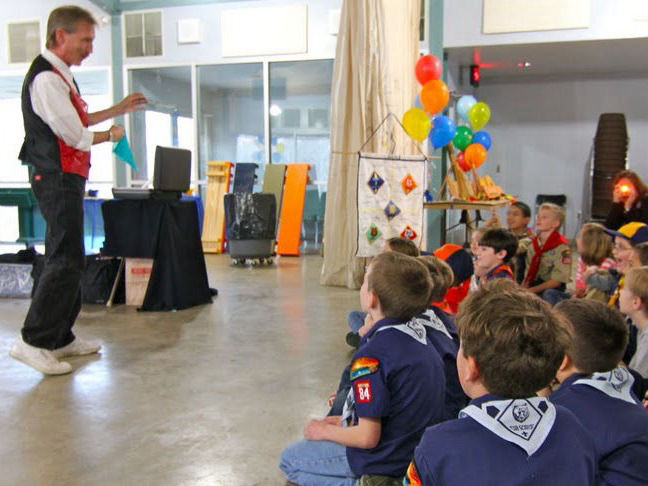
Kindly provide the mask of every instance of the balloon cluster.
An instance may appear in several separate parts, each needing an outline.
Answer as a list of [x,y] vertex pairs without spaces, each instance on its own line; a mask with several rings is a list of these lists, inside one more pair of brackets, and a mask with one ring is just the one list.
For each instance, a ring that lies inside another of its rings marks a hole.
[[481,166],[485,161],[492,142],[489,132],[482,130],[490,120],[491,114],[490,106],[483,102],[479,102],[471,95],[460,96],[456,104],[457,115],[467,124],[458,126],[451,118],[439,114],[446,108],[450,98],[450,93],[445,83],[440,80],[443,68],[441,62],[436,56],[424,55],[416,62],[415,75],[422,87],[420,95],[416,97],[413,108],[409,109],[403,116],[402,123],[409,136],[420,142],[428,138],[435,150],[452,142],[459,151],[457,162],[464,171]]

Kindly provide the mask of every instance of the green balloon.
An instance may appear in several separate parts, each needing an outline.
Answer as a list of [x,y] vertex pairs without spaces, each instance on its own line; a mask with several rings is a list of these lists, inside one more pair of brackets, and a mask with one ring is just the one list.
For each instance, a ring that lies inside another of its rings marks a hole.
[[463,151],[472,143],[472,139],[473,135],[472,131],[469,127],[465,126],[458,126],[456,134],[453,140],[454,145],[458,150]]

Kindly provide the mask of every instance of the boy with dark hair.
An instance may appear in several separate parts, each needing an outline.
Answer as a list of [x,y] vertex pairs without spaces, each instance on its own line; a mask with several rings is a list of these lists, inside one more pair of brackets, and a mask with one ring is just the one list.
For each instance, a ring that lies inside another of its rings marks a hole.
[[566,237],[558,232],[564,221],[565,214],[563,208],[551,203],[544,203],[539,207],[536,219],[536,225],[537,235],[531,240],[527,239],[520,241],[520,253],[525,254],[526,272],[522,285],[532,292],[541,295],[548,289],[556,289],[563,292],[571,274],[571,250],[569,242]]
[[564,360],[557,373],[557,379],[561,384],[560,388],[549,397],[552,402],[570,409],[578,418],[593,437],[599,466],[598,480],[600,484],[624,486],[645,485],[648,478],[648,414],[631,391],[634,379],[627,369],[618,366],[628,341],[628,330],[620,313],[602,303],[586,299],[570,299],[557,304],[555,308],[563,317],[571,338]]
[[417,447],[404,484],[481,486],[488,485],[594,485],[596,460],[591,437],[571,412],[536,395],[536,391],[546,387],[552,380],[564,356],[568,337],[557,316],[547,304],[510,281],[500,279],[481,286],[470,294],[462,304],[457,320],[461,342],[457,357],[459,376],[463,389],[472,400],[462,411],[459,419],[444,422],[428,429]]
[[386,252],[375,257],[367,270],[360,292],[361,306],[367,313],[366,322],[360,330],[362,342],[352,359],[350,370],[352,385],[342,417],[327,417],[321,420],[311,420],[304,429],[305,439],[291,445],[282,452],[280,467],[290,481],[299,484],[353,485],[362,475],[379,475],[391,477],[402,477],[415,447],[426,427],[439,421],[443,412],[445,382],[442,363],[436,351],[427,341],[425,327],[410,320],[426,308],[431,288],[429,273],[423,264],[415,259],[395,252]]
[[496,228],[487,230],[481,237],[476,250],[475,269],[475,273],[481,275],[480,282],[487,282],[494,279],[501,278],[513,279],[514,277],[512,270],[507,264],[516,253],[518,246],[518,240],[513,233],[504,229]]
[[416,257],[420,256],[420,250],[412,240],[400,237],[392,237],[385,241],[384,247],[384,251],[392,251],[404,254],[409,256]]
[[442,303],[447,291],[453,283],[454,277],[451,269],[447,263],[433,256],[420,256],[419,259],[427,266],[432,282],[432,288],[428,308],[423,314],[415,318],[426,327],[427,337],[439,354],[443,362],[446,382],[444,420],[457,418],[459,411],[467,404],[468,400],[461,387],[457,372],[456,357],[459,344],[459,340],[454,318],[439,307]]

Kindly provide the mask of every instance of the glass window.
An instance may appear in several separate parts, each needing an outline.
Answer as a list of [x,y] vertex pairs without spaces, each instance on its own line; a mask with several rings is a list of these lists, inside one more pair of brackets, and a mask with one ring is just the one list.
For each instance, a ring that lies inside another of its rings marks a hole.
[[197,69],[199,96],[200,168],[199,173],[202,179],[206,173],[207,161],[253,162],[259,165],[257,172],[258,182],[256,190],[260,190],[265,160],[264,139],[263,67],[260,63],[201,66]]
[[145,110],[132,112],[129,139],[137,167],[137,171],[132,171],[132,180],[139,184],[153,179],[155,146],[159,145],[185,148],[192,151],[192,163],[196,164],[193,141],[194,135],[192,106],[191,68],[187,66],[129,70],[129,93],[141,92],[150,100]]
[[272,163],[308,163],[311,167],[305,202],[303,236],[306,247],[318,247],[321,241],[329,165],[330,137],[330,98],[333,64],[333,59],[312,61],[278,62],[269,64],[270,82],[270,105],[271,159]]

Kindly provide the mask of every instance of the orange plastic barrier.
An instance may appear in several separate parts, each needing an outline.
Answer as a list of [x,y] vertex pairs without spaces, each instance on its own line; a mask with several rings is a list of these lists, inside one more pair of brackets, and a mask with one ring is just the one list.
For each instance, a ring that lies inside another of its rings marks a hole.
[[279,229],[277,252],[280,255],[286,255],[299,256],[299,250],[304,208],[306,187],[308,182],[308,172],[311,167],[307,164],[289,164],[287,166]]

